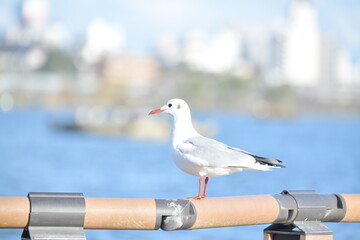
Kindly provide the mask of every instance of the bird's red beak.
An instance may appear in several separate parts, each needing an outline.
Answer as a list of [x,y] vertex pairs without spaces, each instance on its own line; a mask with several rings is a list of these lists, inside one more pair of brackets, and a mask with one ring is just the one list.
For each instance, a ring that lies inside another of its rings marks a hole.
[[160,113],[165,111],[161,109],[156,109],[152,111],[148,114],[150,115]]

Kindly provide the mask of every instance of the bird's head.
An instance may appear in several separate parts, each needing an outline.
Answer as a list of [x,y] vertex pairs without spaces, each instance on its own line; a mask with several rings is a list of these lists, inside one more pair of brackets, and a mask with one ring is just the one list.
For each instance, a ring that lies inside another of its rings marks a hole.
[[173,116],[173,117],[177,117],[190,114],[190,110],[188,105],[184,100],[180,99],[170,99],[165,105],[158,109],[156,109],[150,112],[149,115],[165,112],[163,113],[167,113]]

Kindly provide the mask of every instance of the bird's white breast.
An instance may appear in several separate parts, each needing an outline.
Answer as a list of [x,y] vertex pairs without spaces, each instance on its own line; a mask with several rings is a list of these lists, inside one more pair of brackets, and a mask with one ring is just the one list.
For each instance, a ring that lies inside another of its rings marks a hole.
[[172,157],[174,162],[177,166],[179,168],[183,171],[189,174],[196,176],[200,176],[200,166],[191,161],[175,147],[172,151]]

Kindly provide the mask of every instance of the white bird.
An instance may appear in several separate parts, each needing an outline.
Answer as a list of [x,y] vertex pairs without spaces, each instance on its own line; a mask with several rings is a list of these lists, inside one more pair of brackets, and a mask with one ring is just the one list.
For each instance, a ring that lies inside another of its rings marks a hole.
[[[183,99],[171,99],[163,106],[150,112],[149,115],[165,112],[173,116],[173,121],[171,133],[172,156],[175,163],[181,170],[189,174],[199,177],[199,183],[198,196],[188,198],[191,199],[201,199],[206,197],[206,193],[209,177],[228,175],[239,171],[248,170],[258,170],[267,171],[273,168],[283,168],[286,166],[280,165],[281,161],[276,159],[260,157],[240,149],[232,147],[218,141],[200,135],[194,128],[192,124],[190,107]],[[204,189],[202,193],[203,179],[205,183]]]

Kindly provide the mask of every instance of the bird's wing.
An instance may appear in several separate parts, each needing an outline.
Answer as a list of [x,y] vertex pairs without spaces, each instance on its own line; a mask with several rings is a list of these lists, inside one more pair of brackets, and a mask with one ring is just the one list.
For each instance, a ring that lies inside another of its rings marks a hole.
[[176,147],[178,151],[180,151],[182,155],[191,161],[195,162],[200,163],[205,166],[214,167],[234,167],[251,168],[255,164],[256,160],[252,155],[244,151],[227,146],[227,145],[212,139],[207,138],[202,136],[198,136],[187,139]]

